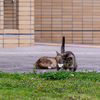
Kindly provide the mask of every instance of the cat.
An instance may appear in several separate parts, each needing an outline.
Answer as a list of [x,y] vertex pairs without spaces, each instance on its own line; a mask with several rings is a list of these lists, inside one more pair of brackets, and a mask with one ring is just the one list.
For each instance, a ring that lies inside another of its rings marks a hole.
[[60,53],[56,51],[57,52],[57,56],[58,54],[61,58],[57,60],[58,64],[63,64],[62,67],[59,67],[59,65],[57,65],[57,70],[65,70],[69,69],[71,71],[75,72],[77,69],[78,65],[77,64],[75,55],[72,53],[74,52],[68,51],[65,52],[65,37],[63,37],[62,40],[61,53]]
[[63,65],[60,69],[58,65],[57,68],[58,66],[57,70],[65,70],[69,69],[71,71],[75,72],[76,71],[78,66],[76,60],[75,55],[70,51],[66,51],[65,53],[61,54],[57,52],[61,57],[61,62],[63,62],[59,64],[63,64]]
[[69,69],[70,71],[74,71],[75,72],[77,68],[77,65],[75,55],[70,51],[66,51],[65,53],[65,37],[63,37],[62,40],[61,53],[60,53],[56,51],[57,55],[56,57],[42,57],[39,59],[38,60],[35,64],[37,70],[38,69],[49,69],[47,68],[55,69],[56,67],[57,71],[60,70],[65,70]]
[[61,57],[58,53],[56,57],[40,57],[42,58],[38,59],[38,61],[36,61],[35,65],[36,69],[48,69],[48,68],[52,69],[56,69],[58,64],[57,62]]
[[[56,57],[42,57],[40,59],[38,59],[35,64],[36,69],[48,69],[48,68],[51,68],[51,69],[57,68],[57,70],[60,70],[60,67],[59,67],[61,65],[62,66],[61,63],[62,63],[62,60],[61,60],[62,58],[61,58],[61,55],[58,52],[56,52],[57,53],[57,56]],[[64,41],[65,41],[65,37],[63,37],[63,39],[62,39],[63,41],[62,41],[62,49],[61,49],[61,52],[64,52],[64,45],[65,45],[65,42]],[[59,64],[60,64],[60,65]]]
[[[58,70],[60,70],[60,66],[59,68],[60,64],[62,66],[61,62],[62,64],[62,59],[60,54],[56,51],[57,55],[56,57],[42,57],[35,63],[36,69],[49,69],[47,68],[51,67],[51,69],[55,69],[56,68]],[[64,36],[62,40],[62,44],[61,51],[62,53],[66,51],[64,50],[65,44],[65,38]]]

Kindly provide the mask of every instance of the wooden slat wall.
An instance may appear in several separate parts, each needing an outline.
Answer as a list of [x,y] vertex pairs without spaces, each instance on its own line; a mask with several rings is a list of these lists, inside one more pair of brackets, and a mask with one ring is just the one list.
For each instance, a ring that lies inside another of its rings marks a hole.
[[[34,0],[14,0],[14,4],[13,5],[12,0],[4,0],[0,0],[0,47],[10,47],[27,46],[33,46],[34,44]],[[5,1],[5,3],[3,2]]]
[[66,43],[76,43],[93,44],[100,44],[100,1],[98,0],[35,0],[35,41],[40,41],[45,42],[43,41],[50,42],[61,42],[62,35],[66,37]]

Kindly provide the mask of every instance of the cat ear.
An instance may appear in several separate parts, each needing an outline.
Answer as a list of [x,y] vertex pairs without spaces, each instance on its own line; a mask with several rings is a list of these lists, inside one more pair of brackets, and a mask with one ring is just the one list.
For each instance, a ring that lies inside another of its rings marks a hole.
[[64,55],[56,51],[57,55],[58,57],[58,55],[62,56]]

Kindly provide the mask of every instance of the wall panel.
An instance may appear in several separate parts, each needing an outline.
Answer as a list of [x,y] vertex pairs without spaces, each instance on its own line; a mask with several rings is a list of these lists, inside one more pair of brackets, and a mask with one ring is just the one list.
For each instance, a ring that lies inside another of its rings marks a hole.
[[[43,41],[52,42],[61,42],[62,38],[62,36],[65,36],[66,40],[66,43],[76,43],[93,44],[100,44],[100,1],[98,0],[35,0],[35,14],[36,12],[35,19],[35,40],[38,41],[45,42]],[[45,39],[46,38],[48,39]]]
[[14,0],[14,2],[11,1],[13,0],[0,0],[0,47],[10,47],[27,46],[33,46],[34,44],[34,0]]

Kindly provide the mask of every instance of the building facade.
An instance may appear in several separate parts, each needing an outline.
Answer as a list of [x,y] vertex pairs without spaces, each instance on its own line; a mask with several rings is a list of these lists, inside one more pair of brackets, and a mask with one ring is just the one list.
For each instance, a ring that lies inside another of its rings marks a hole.
[[35,36],[35,41],[48,42],[61,42],[62,38],[62,36],[65,36],[66,40],[66,43],[72,43],[89,44],[100,44],[100,0],[34,0],[35,16],[34,24]]
[[[0,47],[9,47],[28,46],[32,46],[34,45],[34,41],[43,42],[60,42],[61,44],[62,36],[65,36],[66,40],[66,43],[70,43],[89,44],[100,44],[100,0],[0,0]],[[34,37],[35,34],[35,39]]]
[[0,47],[10,47],[27,46],[33,46],[34,44],[34,0],[0,0]]

